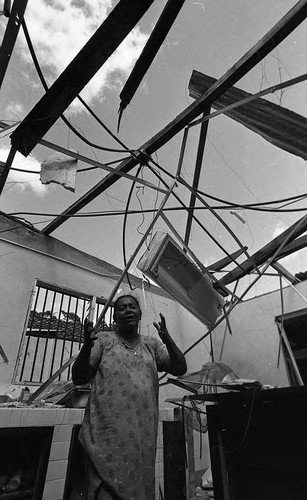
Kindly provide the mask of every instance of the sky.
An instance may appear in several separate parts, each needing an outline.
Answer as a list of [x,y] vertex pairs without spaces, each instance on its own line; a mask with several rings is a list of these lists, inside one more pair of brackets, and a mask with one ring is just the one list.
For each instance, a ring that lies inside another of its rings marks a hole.
[[[244,0],[187,0],[173,27],[130,104],[124,112],[118,137],[129,149],[137,149],[193,102],[188,91],[188,83],[194,69],[216,78],[220,77],[258,41],[297,2],[290,0],[259,0],[255,2]],[[225,200],[242,204],[275,200],[305,193],[307,176],[305,161],[273,146],[241,125],[224,116],[220,116],[210,121],[199,187],[202,191]],[[25,16],[27,27],[45,79],[51,85],[100,25],[117,2],[110,0],[29,0]],[[40,229],[56,215],[72,204],[108,173],[100,168],[78,173],[75,193],[55,184],[42,185],[38,175],[12,171],[0,199],[0,210],[23,217]],[[109,128],[116,134],[120,92],[166,2],[156,0],[140,22],[82,92],[82,97]],[[123,217],[119,215],[99,217],[73,218],[54,231],[53,236],[84,251],[123,268]],[[44,93],[32,61],[21,29],[0,93],[1,120],[13,124],[23,119]],[[239,82],[236,86],[253,93],[306,72],[306,49],[307,35],[305,22]],[[305,212],[274,213],[239,210],[235,214],[220,209],[218,213],[251,255],[303,216]],[[108,153],[89,146],[75,136],[59,119],[44,138],[102,163],[124,158],[126,153]],[[122,149],[76,100],[64,114],[81,134],[93,143],[109,148]],[[122,178],[82,210],[82,213],[125,210],[132,182]],[[197,258],[206,266],[225,256],[202,228],[193,223],[190,245]],[[266,98],[306,117],[307,88],[305,82]],[[197,210],[197,216],[210,234],[229,252],[237,250],[239,245],[221,223],[209,211]],[[152,219],[153,213],[128,215],[125,239],[127,258],[131,255]],[[137,183],[131,195],[130,209],[143,210],[157,208],[163,199],[163,194]],[[154,155],[153,159],[171,174],[175,175],[182,139],[182,131]],[[39,172],[41,163],[53,155],[53,151],[38,145],[27,158],[17,154],[12,167]],[[199,129],[195,126],[189,133],[186,153],[183,160],[182,175],[188,183],[192,183]],[[307,270],[306,251],[302,250],[280,262],[293,273]],[[280,282],[271,276],[258,281],[247,296],[258,295],[277,288]],[[185,230],[186,212],[168,212],[169,219],[183,238]],[[9,135],[0,140],[0,160],[5,162],[10,146]],[[176,194],[188,205],[190,196],[189,190],[177,185]],[[145,167],[140,175],[157,186],[157,178]],[[249,276],[240,282],[241,292],[252,282],[254,276]],[[167,229],[161,218],[156,224],[153,232]],[[7,20],[3,15],[0,19],[0,37],[4,32]],[[170,197],[167,207],[178,207],[178,202]],[[307,204],[303,201],[287,208],[304,208]],[[131,267],[132,272],[137,273],[136,264],[145,246]],[[79,161],[77,169],[87,168],[87,164]],[[171,179],[163,173],[163,179],[170,184]]]

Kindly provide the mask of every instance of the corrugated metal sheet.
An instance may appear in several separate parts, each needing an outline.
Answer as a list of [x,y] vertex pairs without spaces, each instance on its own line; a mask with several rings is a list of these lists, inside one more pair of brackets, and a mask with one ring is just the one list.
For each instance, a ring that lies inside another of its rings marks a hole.
[[[304,117],[290,110],[261,98],[256,99],[241,106],[224,113],[228,116],[261,136],[275,146],[297,156],[307,159],[307,118]],[[217,80],[200,72],[194,71],[193,72],[189,85],[190,96],[196,99],[205,93]],[[236,87],[232,87],[211,104],[214,109],[220,110],[236,102],[253,95]]]

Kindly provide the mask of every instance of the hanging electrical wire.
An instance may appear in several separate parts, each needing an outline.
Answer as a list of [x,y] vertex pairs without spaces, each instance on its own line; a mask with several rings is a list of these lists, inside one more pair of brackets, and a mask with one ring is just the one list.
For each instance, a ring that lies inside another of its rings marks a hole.
[[[23,169],[11,167],[10,170],[12,170],[24,173],[35,174],[40,174],[40,171],[38,171]],[[91,170],[95,170],[96,169],[100,170],[102,168],[98,166],[93,166],[91,167],[87,167],[80,169],[77,170],[77,173],[84,172]],[[104,163],[104,165],[109,166],[113,164],[119,163],[123,161],[124,159],[128,159],[130,157],[126,157],[124,158],[123,158]]]
[[[207,235],[221,250],[224,253],[234,262],[238,265],[237,266],[241,267],[239,263],[234,259],[230,253],[226,251],[226,250],[218,241],[205,227],[198,219],[195,215],[193,210],[192,214],[192,218]],[[161,179],[161,181],[167,188],[167,184],[165,182],[157,172],[149,165],[148,165],[154,175]],[[187,210],[187,208],[183,202],[177,194],[173,191],[173,195],[180,204]]]
[[[72,217],[78,218],[97,217],[111,216],[120,215],[120,216],[124,215],[127,217],[128,215],[144,213],[151,213],[156,212],[152,209],[136,210],[130,210],[130,211],[126,209],[125,211],[117,210],[119,211],[90,212],[72,215]],[[12,217],[16,217],[19,215],[41,216],[46,217],[55,217],[59,214],[50,213],[28,212],[16,212],[8,214],[4,214]],[[195,218],[196,221],[200,226],[215,242],[220,248],[224,252],[228,255],[224,248],[219,244],[199,221]],[[181,207],[170,207],[163,209],[166,211],[187,210],[185,206]],[[287,212],[294,211],[306,211],[306,208],[302,209],[292,210],[282,210]],[[216,209],[229,209],[229,207],[213,207]],[[207,210],[207,207],[197,207],[197,209],[203,209]],[[238,263],[236,264],[240,267]]]
[[[131,185],[128,196],[127,200],[126,207],[124,214],[123,224],[122,235],[122,247],[123,253],[124,267],[126,268],[127,264],[126,249],[126,229],[128,213],[130,203],[133,191],[135,186],[136,180],[134,180]],[[138,178],[139,174],[143,167],[143,166],[144,165],[140,164],[137,170],[135,177]],[[128,272],[127,271],[126,276],[130,289],[132,290],[134,289],[131,284]]]
[[[249,206],[245,206],[231,205],[229,206],[225,205],[223,206],[212,206],[213,209],[218,210],[231,210],[234,206],[237,207],[262,212],[264,211],[269,212],[296,213],[297,212],[306,211],[307,207],[300,208],[296,209],[274,209],[270,208],[266,209]],[[87,212],[72,214],[66,217],[68,218],[89,217],[93,216],[98,217],[120,215],[124,215],[127,211],[119,210],[115,210],[111,211],[103,211]],[[40,216],[57,217],[63,214],[44,212],[39,212],[21,211],[16,212],[12,212],[7,215],[13,216],[22,214],[23,215]],[[145,209],[141,210],[128,210],[126,215],[130,215],[144,213],[154,213],[158,210],[154,209]],[[164,211],[187,211],[190,209],[184,206],[179,207],[170,207],[164,208]],[[198,206],[200,207],[195,207],[195,210],[200,211],[205,211],[210,210],[206,207]],[[297,201],[293,201],[294,204]]]
[[[22,26],[24,33],[28,46],[35,68],[45,91],[48,92],[48,86],[46,82],[39,63],[35,53],[33,45],[27,27],[25,20],[23,18],[22,22]],[[103,151],[120,153],[133,152],[131,149],[131,151],[126,148],[122,149],[118,149],[105,147],[99,145],[91,142],[80,134],[73,125],[72,125],[62,113],[61,118],[68,127],[77,137],[88,145],[95,148]],[[76,96],[84,106],[86,104],[84,101],[80,96]],[[109,129],[99,121],[101,125],[103,125],[108,132],[110,133]],[[86,109],[90,110],[90,108],[86,105]],[[91,110],[91,114],[95,113]],[[95,115],[98,120],[100,119]]]
[[[202,195],[208,198],[225,204],[232,208],[240,208],[244,209],[259,210],[255,207],[259,207],[273,204],[282,203],[294,200],[294,202],[299,201],[307,197],[307,193],[302,194],[277,200],[253,203],[249,204],[240,204],[229,201],[216,197],[205,192],[199,189],[192,188],[192,192],[193,191]],[[148,160],[152,163],[160,170],[167,175],[172,179],[175,179],[175,176],[162,167],[160,164],[151,157]],[[275,211],[279,212],[279,207],[274,210],[264,208],[263,211]],[[306,209],[304,208],[298,209],[290,210],[290,212],[303,211]],[[195,209],[199,209],[201,207],[195,207]],[[217,209],[220,207],[212,207]],[[285,212],[289,212],[286,209]],[[180,179],[177,180],[180,182]],[[262,211],[260,208],[259,211]]]

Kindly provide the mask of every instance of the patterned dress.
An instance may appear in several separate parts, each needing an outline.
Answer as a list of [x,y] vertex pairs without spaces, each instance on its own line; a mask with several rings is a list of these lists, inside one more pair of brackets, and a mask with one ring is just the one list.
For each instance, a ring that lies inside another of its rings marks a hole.
[[93,347],[91,354],[91,365],[98,370],[93,380],[90,395],[79,437],[89,459],[88,470],[88,491],[87,500],[107,500],[111,499],[122,500],[153,500],[155,493],[155,462],[158,416],[158,371],[166,371],[166,366],[169,356],[165,345],[156,338],[141,336],[139,345],[135,349],[118,339],[115,332],[102,332]]

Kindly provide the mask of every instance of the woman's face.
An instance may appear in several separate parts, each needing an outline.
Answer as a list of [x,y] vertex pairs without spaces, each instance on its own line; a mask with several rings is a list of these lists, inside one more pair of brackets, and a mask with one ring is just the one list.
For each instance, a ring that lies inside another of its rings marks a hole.
[[116,309],[114,312],[114,319],[117,326],[119,330],[123,330],[127,329],[129,330],[137,328],[139,322],[141,318],[141,313],[140,309],[136,300],[132,297],[125,297],[119,298],[117,302]]

